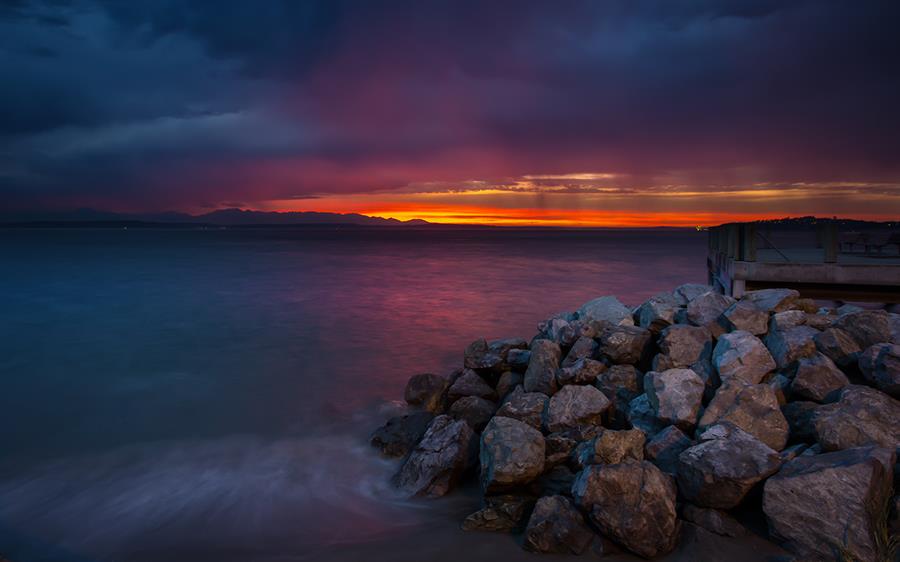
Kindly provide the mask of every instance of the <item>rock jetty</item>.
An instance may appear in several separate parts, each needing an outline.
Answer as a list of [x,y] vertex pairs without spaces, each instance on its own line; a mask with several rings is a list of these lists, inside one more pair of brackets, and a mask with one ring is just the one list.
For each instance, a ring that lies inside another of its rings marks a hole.
[[[900,430],[900,315],[881,310],[820,308],[791,289],[750,291],[739,300],[714,292],[709,286],[687,284],[631,308],[610,295],[591,300],[575,312],[559,314],[543,322],[531,342],[521,339],[476,340],[464,350],[461,367],[448,376],[416,374],[404,390],[410,412],[390,419],[370,440],[384,455],[403,459],[393,483],[410,496],[436,498],[451,492],[466,478],[478,483],[483,493],[483,507],[460,522],[464,530],[517,533],[526,550],[551,553],[606,553],[622,549],[649,559],[675,550],[684,527],[697,527],[727,538],[759,533],[805,560],[888,561],[897,538],[899,498],[895,489]],[[749,531],[745,521],[766,521]]]

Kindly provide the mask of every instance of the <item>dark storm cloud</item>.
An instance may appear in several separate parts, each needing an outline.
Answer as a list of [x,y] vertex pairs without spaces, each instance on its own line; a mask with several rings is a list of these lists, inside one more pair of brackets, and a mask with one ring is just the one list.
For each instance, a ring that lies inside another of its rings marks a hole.
[[[659,189],[657,178],[673,179],[682,187],[809,181],[899,182],[900,50],[893,27],[900,10],[895,2],[788,1],[438,2],[82,0],[48,2],[4,0],[0,10],[0,195],[16,206],[85,204],[142,208],[183,207],[211,201],[244,201],[390,189],[423,182],[488,181],[495,185],[532,173],[612,172],[631,181],[614,189]],[[572,192],[606,189],[606,184],[570,187]]]

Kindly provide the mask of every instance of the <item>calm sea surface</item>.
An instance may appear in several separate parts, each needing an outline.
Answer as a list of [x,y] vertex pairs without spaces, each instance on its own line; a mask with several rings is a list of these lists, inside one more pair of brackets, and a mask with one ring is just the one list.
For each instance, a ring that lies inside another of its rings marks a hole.
[[522,556],[510,537],[464,534],[456,526],[478,500],[466,492],[438,502],[405,501],[387,485],[397,462],[381,460],[367,445],[368,433],[396,409],[408,376],[421,371],[445,373],[460,365],[464,347],[476,337],[532,336],[539,320],[603,294],[615,294],[630,305],[681,283],[705,281],[705,234],[688,231],[589,231],[326,229],[294,231],[155,231],[133,230],[0,230],[0,552],[14,562],[48,560],[176,560],[481,559]]

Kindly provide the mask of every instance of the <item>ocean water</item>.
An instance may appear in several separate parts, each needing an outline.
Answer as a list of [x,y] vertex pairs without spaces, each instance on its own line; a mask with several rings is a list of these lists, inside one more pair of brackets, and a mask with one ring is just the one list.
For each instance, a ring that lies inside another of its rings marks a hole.
[[0,230],[0,553],[14,562],[50,560],[309,560],[492,559],[524,556],[511,537],[461,533],[457,523],[478,504],[471,490],[437,501],[406,500],[388,485],[399,461],[381,459],[366,443],[371,431],[398,408],[407,377],[418,372],[447,373],[461,364],[464,346],[478,337],[533,336],[538,321],[600,295],[615,294],[630,305],[684,282],[705,282],[705,234],[691,231],[610,231],[335,229],[300,230]]

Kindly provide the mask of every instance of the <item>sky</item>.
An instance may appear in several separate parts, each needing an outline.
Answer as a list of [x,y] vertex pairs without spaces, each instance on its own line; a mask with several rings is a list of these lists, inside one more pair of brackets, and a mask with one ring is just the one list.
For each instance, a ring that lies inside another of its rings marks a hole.
[[363,1],[247,0],[0,0],[0,205],[13,212],[86,208],[124,212],[176,211],[202,213],[221,208],[347,212],[394,218],[466,223],[631,226],[716,224],[732,220],[808,215],[900,219],[900,42],[896,37],[900,1],[767,0]]

